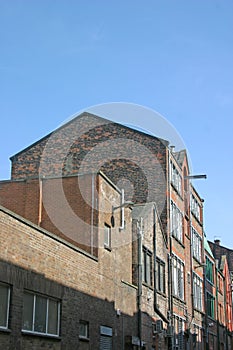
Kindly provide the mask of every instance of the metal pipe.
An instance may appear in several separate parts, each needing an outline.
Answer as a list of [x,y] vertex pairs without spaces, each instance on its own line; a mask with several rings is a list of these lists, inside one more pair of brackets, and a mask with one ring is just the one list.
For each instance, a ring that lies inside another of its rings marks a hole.
[[138,224],[138,329],[139,345],[139,349],[142,349],[142,313],[141,309],[142,289],[142,230],[143,218],[140,218],[140,222]]
[[91,201],[91,238],[90,236],[91,243],[90,241],[91,247],[91,253],[93,256],[94,250],[94,246],[93,248],[94,242],[94,226],[93,228],[94,222],[94,204],[95,206],[94,201],[95,203],[94,198],[94,173],[92,174],[91,183],[91,189],[92,187],[91,194],[91,198],[92,196]]
[[39,178],[39,201],[38,216],[38,226],[40,226],[42,221],[42,207],[43,195],[42,193],[43,189],[42,178]]

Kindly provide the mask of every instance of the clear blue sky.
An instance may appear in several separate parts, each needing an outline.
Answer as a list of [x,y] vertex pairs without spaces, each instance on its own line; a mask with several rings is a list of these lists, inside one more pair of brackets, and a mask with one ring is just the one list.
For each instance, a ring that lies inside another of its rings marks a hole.
[[[181,135],[190,154],[194,173],[206,173],[209,178],[205,181],[195,182],[195,186],[205,201],[205,230],[209,239],[220,238],[224,245],[232,247],[233,225],[233,159],[232,155],[233,145],[232,127],[233,119],[233,2],[229,0],[169,0],[133,1],[47,0],[0,0],[0,102],[1,130],[0,179],[9,179],[10,163],[8,158],[54,129],[71,115],[90,106],[114,101],[136,103],[157,111],[167,119]],[[151,126],[145,123],[144,127],[150,130]],[[133,125],[133,121],[129,118],[128,123]]]

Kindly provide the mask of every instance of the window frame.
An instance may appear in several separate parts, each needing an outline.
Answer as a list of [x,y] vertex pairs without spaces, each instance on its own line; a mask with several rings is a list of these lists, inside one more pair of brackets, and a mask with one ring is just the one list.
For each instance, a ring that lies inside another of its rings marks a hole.
[[206,309],[207,315],[213,319],[215,319],[216,306],[215,305],[215,298],[212,294],[207,291],[206,293],[207,305]]
[[[79,322],[79,338],[82,339],[89,340],[89,322],[85,320],[80,320]],[[80,326],[83,325],[85,330],[85,334],[81,334],[81,328]]]
[[[166,287],[165,272],[166,266],[165,262],[158,257],[156,257],[156,290],[161,293],[165,294],[166,292]],[[162,279],[161,277],[162,275]]]
[[9,284],[2,282],[0,282],[0,288],[2,285],[3,289],[4,287],[7,288],[7,299],[6,312],[6,316],[5,314],[6,322],[4,327],[4,325],[0,325],[0,330],[5,330],[9,329],[9,322],[10,306],[11,290],[11,286]]
[[[61,303],[59,299],[48,296],[43,294],[37,293],[31,291],[25,290],[23,295],[25,296],[26,294],[34,296],[33,297],[33,306],[32,310],[30,310],[32,313],[32,329],[24,329],[24,325],[22,324],[22,332],[25,333],[38,335],[45,336],[54,337],[58,338],[60,334],[60,317]],[[40,297],[46,299],[46,307],[45,328],[45,332],[41,332],[37,330],[35,330],[36,307],[37,298],[39,298]],[[53,301],[57,303],[57,308],[56,325],[57,333],[50,333],[48,332],[49,324],[48,319],[49,321],[49,301]],[[22,316],[22,323],[25,323],[24,322],[24,316]],[[23,306],[24,308],[24,303]]]
[[205,262],[206,266],[205,271],[205,276],[208,282],[212,284],[214,284],[214,263],[210,260],[208,256],[205,256]]
[[180,173],[175,165],[173,161],[170,161],[170,182],[171,184],[180,196],[182,196],[182,177]]
[[191,213],[193,214],[196,219],[200,222],[201,218],[201,207],[198,201],[195,196],[191,193],[190,198],[191,196],[190,201]]
[[200,234],[195,230],[193,226],[191,228],[192,250],[192,254],[193,258],[194,258],[199,262],[203,261],[202,260],[202,238]]
[[184,277],[184,273],[185,265],[183,261],[175,255],[172,255],[172,282],[173,280],[172,292],[173,296],[174,296],[180,299],[180,300],[184,300],[185,295]]
[[171,200],[171,212],[170,217],[171,225],[171,235],[176,238],[179,242],[183,244],[183,215],[181,211],[177,206],[174,201]]
[[[109,249],[110,251],[111,247],[111,226],[106,223],[104,225],[104,248]],[[106,231],[107,233],[107,238],[108,238],[106,242]]]
[[142,282],[147,285],[152,287],[153,279],[152,275],[153,271],[152,257],[153,255],[152,253],[147,247],[143,246],[142,249]]
[[195,308],[200,311],[204,310],[203,309],[203,280],[195,273],[193,273],[193,298],[194,308]]

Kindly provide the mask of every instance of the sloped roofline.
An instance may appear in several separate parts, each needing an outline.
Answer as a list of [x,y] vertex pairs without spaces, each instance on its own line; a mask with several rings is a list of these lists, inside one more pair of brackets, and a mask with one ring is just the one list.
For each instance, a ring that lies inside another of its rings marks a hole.
[[69,121],[63,124],[59,127],[57,128],[53,131],[46,135],[30,145],[10,157],[10,160],[14,160],[14,158],[25,152],[48,138],[54,133],[59,131],[66,127],[70,124],[72,124],[75,120],[84,116],[90,116],[100,121],[102,120],[104,124],[107,120],[107,122],[119,125],[123,128],[126,129],[132,130],[136,133],[145,135],[150,138],[155,139],[155,138],[161,141],[165,146],[169,146],[169,141],[146,133],[146,130],[145,132],[137,130],[123,124],[114,121],[94,114],[86,111],[85,111],[80,114],[76,116]]

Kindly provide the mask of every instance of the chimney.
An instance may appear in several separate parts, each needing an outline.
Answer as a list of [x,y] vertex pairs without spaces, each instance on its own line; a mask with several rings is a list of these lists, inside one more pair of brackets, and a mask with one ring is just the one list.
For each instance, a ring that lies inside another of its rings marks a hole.
[[214,242],[216,245],[220,245],[220,240],[219,239],[215,239]]

